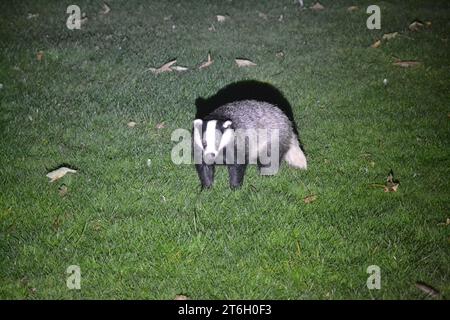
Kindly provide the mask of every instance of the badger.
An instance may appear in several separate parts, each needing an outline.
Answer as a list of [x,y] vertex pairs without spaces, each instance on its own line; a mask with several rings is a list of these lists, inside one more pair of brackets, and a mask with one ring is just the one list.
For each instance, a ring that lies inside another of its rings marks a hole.
[[228,103],[220,106],[202,118],[193,120],[193,145],[195,166],[199,177],[202,189],[212,187],[214,180],[215,165],[226,165],[228,169],[230,188],[235,189],[242,185],[246,169],[248,164],[254,164],[258,166],[261,175],[273,175],[277,173],[281,161],[285,160],[290,166],[301,169],[307,169],[307,160],[300,146],[299,141],[294,129],[294,125],[280,108],[268,102],[252,100],[245,100]]

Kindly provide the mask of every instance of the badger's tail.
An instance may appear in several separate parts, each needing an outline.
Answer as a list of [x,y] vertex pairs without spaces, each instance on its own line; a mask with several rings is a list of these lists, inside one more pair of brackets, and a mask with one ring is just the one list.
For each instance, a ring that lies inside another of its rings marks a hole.
[[284,157],[284,160],[291,166],[297,168],[306,170],[307,168],[307,161],[305,156],[299,145],[299,143],[296,135],[294,134],[292,137],[290,142],[290,146]]

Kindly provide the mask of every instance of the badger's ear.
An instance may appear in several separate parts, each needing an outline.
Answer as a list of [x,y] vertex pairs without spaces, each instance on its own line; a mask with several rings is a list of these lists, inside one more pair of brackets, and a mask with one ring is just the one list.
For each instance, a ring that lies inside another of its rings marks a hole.
[[231,126],[232,122],[233,121],[228,120],[223,123],[223,128],[227,129],[228,128]]
[[197,147],[201,149],[203,149],[203,145],[201,136],[203,121],[200,119],[195,119],[193,123],[194,133],[193,131],[194,138],[194,142]]

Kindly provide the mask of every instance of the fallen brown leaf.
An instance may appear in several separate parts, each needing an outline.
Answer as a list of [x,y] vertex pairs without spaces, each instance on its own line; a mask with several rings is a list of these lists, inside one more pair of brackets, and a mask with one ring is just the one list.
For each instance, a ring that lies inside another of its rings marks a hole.
[[347,8],[348,13],[349,12],[353,12],[358,10],[360,8],[357,6],[351,6]]
[[43,51],[39,51],[36,56],[37,60],[40,61],[44,58],[44,53]]
[[100,11],[100,14],[104,15],[108,14],[111,10],[111,9],[108,4],[104,3],[103,2],[102,11]]
[[157,129],[161,129],[165,128],[165,124],[162,122],[163,123],[158,123],[156,126]]
[[256,66],[257,64],[251,61],[252,60],[242,59],[236,58],[235,61],[238,66],[239,67],[243,67]]
[[446,226],[450,225],[450,218],[447,218],[445,222],[436,224],[440,226],[442,226],[440,225]]
[[171,69],[175,71],[181,72],[189,70],[187,69],[189,68],[182,66],[172,66]]
[[379,48],[381,45],[381,40],[376,40],[371,46],[371,48]]
[[398,186],[398,184],[394,184],[391,186],[385,186],[384,188],[384,192],[397,192]]
[[221,23],[222,23],[223,21],[224,23],[227,18],[226,16],[220,15],[216,15],[216,17],[217,21]]
[[398,60],[394,62],[393,61],[393,65],[405,68],[411,67],[415,67],[420,65],[422,63],[418,61],[406,61]]
[[282,51],[280,51],[276,53],[276,57],[279,58],[283,58],[284,56],[284,52]]
[[315,195],[310,195],[308,196],[307,196],[303,199],[305,204],[308,204],[313,202],[317,200],[317,196]]
[[430,296],[434,298],[436,298],[440,296],[440,292],[436,289],[423,282],[419,282],[421,281],[415,283],[415,286],[423,292]]
[[384,192],[397,192],[398,186],[399,186],[399,182],[398,180],[394,180],[394,174],[392,170],[391,170],[386,180],[386,183],[384,187]]
[[391,32],[393,33],[388,33],[383,35],[382,38],[384,40],[390,40],[395,38],[398,34],[398,32]]
[[266,20],[268,19],[268,16],[264,13],[258,11],[258,16],[263,19]]
[[66,167],[62,167],[50,172],[46,175],[49,179],[50,177],[50,182],[53,182],[61,178],[67,174],[68,173],[75,173],[78,171]]
[[420,21],[416,20],[414,21],[410,24],[408,28],[409,28],[409,30],[414,32],[419,31],[422,27],[423,29],[424,24]]
[[176,295],[174,299],[175,300],[189,300],[189,298],[187,296],[183,295]]
[[134,128],[136,126],[136,122],[132,121],[131,121],[127,123],[127,126],[130,128]]
[[27,19],[31,20],[29,19],[33,19],[39,17],[39,14],[36,14],[28,13],[27,18]]
[[311,10],[316,11],[320,11],[325,9],[325,7],[321,4],[319,3],[321,2],[317,2],[312,6],[310,8]]
[[199,67],[199,69],[207,68],[208,67],[214,62],[211,58],[211,56],[209,52],[208,54],[207,61],[203,62]]
[[165,72],[171,72],[173,71],[171,67],[173,65],[178,61],[176,59],[170,61],[158,68],[150,68],[146,70],[153,72],[155,74],[157,74]]

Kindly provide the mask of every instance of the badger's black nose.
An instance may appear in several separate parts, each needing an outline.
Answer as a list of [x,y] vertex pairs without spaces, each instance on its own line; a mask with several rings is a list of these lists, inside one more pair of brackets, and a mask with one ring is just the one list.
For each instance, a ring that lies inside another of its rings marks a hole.
[[214,152],[209,152],[204,155],[204,158],[205,162],[209,163],[213,163],[215,159],[217,154]]

